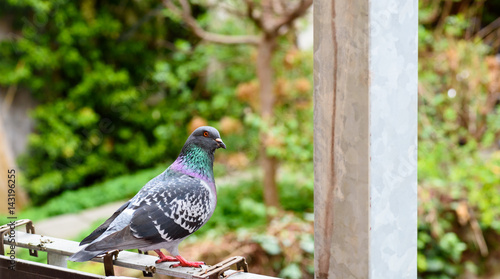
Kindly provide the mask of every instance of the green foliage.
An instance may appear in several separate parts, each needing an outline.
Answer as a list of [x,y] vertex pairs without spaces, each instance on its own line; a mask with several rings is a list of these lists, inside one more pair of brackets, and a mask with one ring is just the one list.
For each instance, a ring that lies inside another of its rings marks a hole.
[[[482,234],[476,237],[494,238],[500,236],[500,190],[498,186],[500,182],[500,155],[498,151],[486,160],[477,155],[478,150],[471,147],[472,143],[462,147],[451,147],[448,139],[435,143],[432,149],[424,141],[420,144],[419,153],[426,155],[419,158],[419,173],[421,186],[419,190],[419,255],[418,268],[422,275],[439,275],[443,278],[454,278],[465,271],[464,261],[471,260],[468,266],[475,270],[484,272],[486,268],[485,264],[486,258],[480,257],[478,239],[466,236],[470,234]],[[490,250],[498,249],[498,242],[487,243]],[[482,231],[474,231],[473,225],[477,218]]]
[[487,65],[491,48],[479,39],[469,40],[464,39],[470,25],[471,15],[476,10],[464,10],[441,19],[436,19],[441,1],[420,1],[419,52],[419,157],[418,163],[419,187],[418,266],[419,278],[456,278],[465,274],[477,275],[489,273],[496,268],[488,263],[490,255],[485,254],[483,240],[490,251],[498,249],[498,242],[487,240],[498,238],[500,234],[500,154],[498,150],[500,123],[500,111],[493,98],[495,77],[498,73]]
[[293,263],[284,268],[280,273],[280,277],[284,278],[297,279],[303,278],[302,272],[300,268],[297,264]]
[[150,180],[164,171],[165,166],[160,166],[153,168],[140,171],[134,174],[120,176],[92,186],[71,191],[66,191],[62,194],[56,197],[51,199],[46,203],[40,206],[28,208],[20,213],[20,218],[26,218],[35,221],[58,215],[70,213],[76,213],[86,209],[91,208],[115,201],[126,200],[131,198]]
[[267,123],[261,119],[257,109],[250,109],[246,110],[245,124],[259,131],[263,131],[268,132],[269,138],[266,144],[266,148],[267,154],[283,161],[289,162],[288,166],[304,169],[304,165],[311,165],[313,153],[313,117],[312,94],[312,79],[313,65],[312,52],[303,52],[290,45],[286,40],[281,42],[281,49],[274,54],[273,66],[276,71],[276,81],[274,85],[274,92],[276,99],[276,105],[274,108],[274,117],[270,123]]
[[282,251],[280,246],[279,239],[271,235],[257,235],[253,237],[253,240],[261,245],[265,252],[271,255],[277,255],[281,253]]
[[271,266],[276,272],[280,278],[312,278],[313,273],[314,241],[312,233],[313,229],[313,224],[311,220],[304,220],[290,214],[285,214],[274,217],[269,225],[273,227],[267,229],[265,233],[252,235],[252,240],[260,245],[264,251],[270,257],[271,261],[263,264],[265,266]]
[[[313,166],[312,162],[308,164],[301,164],[302,168],[301,172],[297,172],[297,166],[293,164],[290,168],[283,171],[286,175],[282,176],[279,181],[280,191],[280,201],[283,209],[291,211],[312,213],[314,209],[313,200],[314,202],[314,187]],[[293,175],[289,174],[293,173]]]
[[[418,264],[418,269],[421,274],[429,278],[454,278],[463,273],[463,267],[459,264],[463,251],[467,250],[467,245],[459,239],[455,233],[450,232],[443,235],[437,242],[422,231],[419,235],[418,244],[419,249]],[[424,253],[420,252],[425,249]]]
[[[217,208],[210,220],[205,226],[200,229],[200,234],[210,231],[226,232],[246,228],[266,225],[268,215],[262,199],[262,188],[259,181],[250,180],[252,181],[242,181],[236,186],[231,186],[219,185],[217,189],[218,195],[218,201]],[[278,181],[280,192],[280,199],[287,210],[294,212],[301,215],[305,212],[312,212],[314,206],[312,197],[314,192],[309,180],[303,179],[301,174],[298,175],[292,172],[286,171],[286,175]]]
[[[161,14],[163,7],[158,1],[143,1],[130,3],[123,7],[119,1],[98,2],[92,1],[14,1],[0,2],[0,15],[18,15],[10,18],[17,35],[0,42],[0,86],[18,85],[29,89],[40,103],[31,115],[35,120],[36,133],[29,137],[29,152],[18,161],[28,181],[25,185],[34,203],[39,204],[67,189],[74,189],[136,170],[149,167],[176,156],[187,135],[186,124],[196,115],[211,121],[230,115],[241,117],[242,106],[234,97],[233,89],[240,81],[250,79],[253,75],[242,59],[248,51],[248,47],[218,47],[200,44],[180,23]],[[216,64],[227,69],[210,74],[210,81],[205,78],[207,69]],[[236,149],[245,146],[246,142],[230,141],[228,145]],[[204,12],[196,8],[200,16]]]

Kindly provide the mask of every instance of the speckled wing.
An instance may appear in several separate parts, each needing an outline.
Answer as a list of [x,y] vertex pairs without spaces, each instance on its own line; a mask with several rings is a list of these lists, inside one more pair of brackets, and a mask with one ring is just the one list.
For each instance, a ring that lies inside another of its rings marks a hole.
[[124,204],[109,218],[102,224],[91,233],[90,235],[83,239],[79,245],[89,244],[90,243],[96,239],[104,233],[105,233],[111,223],[127,208],[130,203],[130,201],[129,201]]
[[184,238],[196,231],[209,219],[213,212],[215,205],[213,195],[208,184],[201,180],[188,175],[180,174],[170,177],[152,188],[144,195],[137,197],[137,200],[133,201],[131,209],[135,210],[130,223],[130,228],[133,236],[144,239],[153,244],[163,242],[168,242]]

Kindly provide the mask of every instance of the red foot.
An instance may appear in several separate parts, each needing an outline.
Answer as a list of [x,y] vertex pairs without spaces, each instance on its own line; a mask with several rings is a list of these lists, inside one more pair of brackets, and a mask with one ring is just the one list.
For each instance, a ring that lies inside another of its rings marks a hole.
[[179,264],[175,264],[170,267],[180,267],[178,266],[185,267],[194,267],[198,268],[205,264],[204,262],[192,262],[188,261],[185,259],[180,255],[176,256],[176,257],[179,262]]
[[169,262],[174,261],[178,261],[175,257],[167,256],[162,253],[161,250],[158,249],[154,250],[157,254],[158,254],[159,258],[156,262],[156,263]]

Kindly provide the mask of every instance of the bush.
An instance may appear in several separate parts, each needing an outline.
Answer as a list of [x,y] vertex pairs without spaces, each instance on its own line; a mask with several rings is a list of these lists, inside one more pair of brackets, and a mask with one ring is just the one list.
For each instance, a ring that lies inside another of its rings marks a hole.
[[[500,236],[500,154],[498,147],[500,136],[500,112],[495,95],[500,89],[498,83],[500,64],[496,65],[490,55],[491,47],[470,34],[470,20],[479,20],[475,9],[462,9],[468,5],[461,6],[457,14],[445,14],[442,19],[434,17],[441,8],[440,1],[422,1],[421,5],[419,39],[419,156],[418,164],[419,186],[418,263],[419,278],[456,278],[462,276],[475,276],[495,272],[496,267],[489,262],[498,261],[498,255],[490,252],[500,247],[497,240]],[[490,10],[484,13],[490,16],[494,12]]]
[[[248,52],[246,47],[228,48],[200,45],[198,40],[178,22],[164,16],[161,12],[165,8],[157,1],[138,1],[122,6],[120,1],[97,2],[93,1],[15,1],[0,2],[0,15],[11,20],[14,31],[21,35],[0,41],[0,86],[20,85],[30,90],[40,103],[30,116],[34,118],[36,133],[30,136],[28,152],[18,160],[28,181],[25,185],[34,203],[39,204],[67,189],[75,189],[137,170],[147,168],[176,157],[189,132],[186,128],[195,115],[205,119],[209,125],[226,115],[241,118],[242,105],[235,100],[231,87],[252,75],[247,66],[230,59],[226,62],[236,64],[223,73],[215,73],[208,82],[205,77],[208,64],[221,56],[237,57]],[[246,142],[227,142],[233,148],[245,146]],[[198,16],[205,12],[199,8],[194,9]]]

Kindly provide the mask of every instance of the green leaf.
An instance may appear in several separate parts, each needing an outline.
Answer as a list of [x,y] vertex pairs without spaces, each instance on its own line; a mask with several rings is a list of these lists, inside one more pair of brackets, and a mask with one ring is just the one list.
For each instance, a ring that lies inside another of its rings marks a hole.
[[299,266],[297,264],[293,263],[287,266],[280,272],[279,276],[283,278],[298,279],[302,278],[302,273]]

